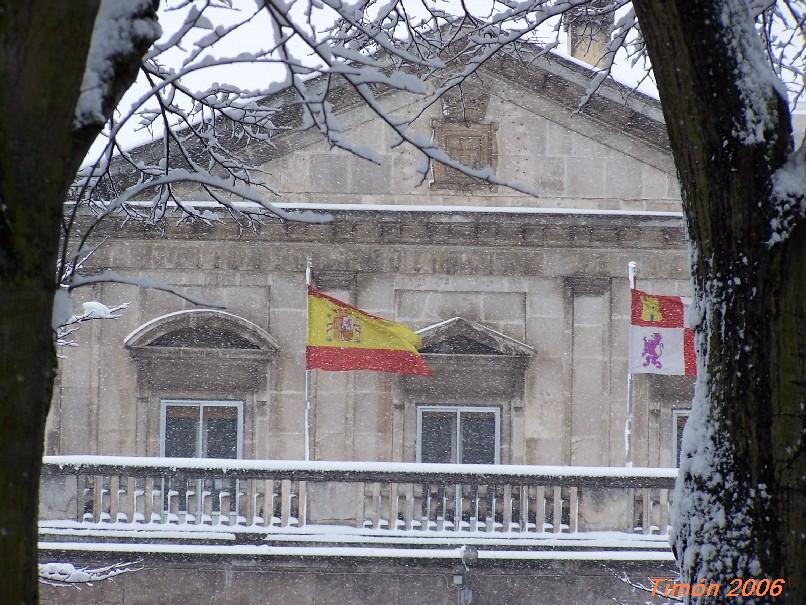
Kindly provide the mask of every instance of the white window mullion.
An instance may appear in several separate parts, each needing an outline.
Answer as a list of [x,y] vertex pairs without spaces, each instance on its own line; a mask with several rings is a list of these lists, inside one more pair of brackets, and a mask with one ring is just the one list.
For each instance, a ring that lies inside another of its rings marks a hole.
[[237,443],[236,447],[237,449],[237,458],[239,459],[243,457],[243,425],[243,406],[239,405],[237,411],[237,437],[236,435]]
[[501,429],[501,418],[500,413],[496,413],[495,416],[495,464],[500,464],[500,453],[501,449],[500,445]]
[[205,410],[206,406],[200,402],[199,407],[199,420],[197,440],[196,457],[205,457],[206,455],[204,440]]
[[455,426],[456,424],[455,437],[455,443],[452,449],[455,455],[453,462],[456,463],[461,463],[462,459],[461,419],[462,415],[460,410],[456,410],[456,419]]

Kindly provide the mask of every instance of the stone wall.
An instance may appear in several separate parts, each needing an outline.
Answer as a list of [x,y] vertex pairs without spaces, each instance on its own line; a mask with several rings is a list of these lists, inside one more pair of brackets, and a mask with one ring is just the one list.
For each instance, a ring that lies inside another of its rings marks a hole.
[[[535,61],[527,70],[502,57],[487,62],[458,98],[455,90],[421,114],[411,126],[473,167],[491,166],[500,180],[520,182],[539,196],[477,181],[440,166],[418,175],[421,154],[406,144],[395,148],[391,131],[346,89],[333,96],[346,141],[371,147],[379,154],[380,166],[327,145],[315,131],[298,129],[296,106],[279,111],[276,119],[286,127],[269,146],[256,145],[242,151],[269,173],[277,190],[266,199],[279,204],[315,204],[335,220],[324,224],[272,221],[245,227],[221,213],[222,222],[177,224],[169,217],[164,230],[108,221],[93,232],[108,239],[88,263],[88,270],[112,269],[128,277],[158,280],[214,304],[268,332],[277,345],[257,372],[253,363],[242,380],[241,358],[218,350],[180,356],[181,363],[146,364],[123,340],[145,322],[192,307],[171,294],[113,283],[76,291],[77,299],[132,304],[116,321],[93,322],[76,333],[80,347],[66,351],[47,437],[47,452],[160,455],[161,401],[169,399],[214,399],[243,402],[243,457],[302,458],[303,452],[305,261],[312,256],[318,288],[368,311],[420,329],[457,316],[503,334],[534,350],[520,377],[503,390],[484,387],[490,365],[467,356],[459,366],[466,381],[417,383],[378,373],[314,373],[312,451],[316,459],[414,460],[417,404],[487,405],[501,410],[501,462],[536,464],[623,464],[628,306],[626,271],[628,261],[638,261],[641,284],[661,294],[687,293],[688,266],[679,216],[669,213],[681,207],[659,103],[640,94],[627,95],[613,82],[606,83],[583,111],[576,110],[589,74],[584,67],[558,58]],[[648,413],[643,406],[636,414],[635,464],[669,464],[671,412]],[[390,91],[378,100],[394,118],[416,118],[417,104],[410,94]],[[177,185],[177,190],[203,201],[203,191]],[[283,107],[283,95],[266,101]],[[155,146],[136,153],[162,153]]]
[[[278,345],[257,382],[235,378],[239,363],[169,364],[155,365],[157,375],[144,375],[123,339],[146,321],[194,306],[170,294],[118,284],[99,285],[76,292],[86,300],[100,300],[108,304],[133,303],[118,320],[90,322],[76,334],[80,347],[67,349],[48,429],[48,453],[160,454],[160,399],[223,399],[244,401],[244,456],[275,459],[302,458],[305,312],[304,270],[307,254],[313,257],[317,286],[368,311],[420,329],[457,315],[483,325],[535,349],[519,388],[485,394],[483,367],[468,365],[464,387],[452,393],[422,383],[418,389],[395,375],[358,372],[335,373],[315,372],[313,449],[316,459],[414,461],[416,403],[463,403],[500,406],[507,425],[502,428],[502,463],[622,465],[626,387],[626,349],[628,320],[627,261],[638,260],[640,285],[650,292],[687,294],[687,264],[679,218],[658,216],[340,210],[333,213],[335,221],[328,225],[272,224],[235,236],[232,224],[175,227],[163,236],[108,224],[102,231],[111,237],[92,260],[96,268],[110,267],[124,275],[160,280],[213,303],[267,331]],[[667,465],[671,461],[666,413],[653,419],[643,408],[637,410],[635,464]]]
[[[79,589],[40,586],[42,605],[100,604],[147,605],[166,603],[174,605],[337,605],[455,605],[458,601],[458,588],[453,578],[462,579],[464,568],[460,562],[436,559],[426,562],[402,559],[339,560],[333,561],[305,559],[239,560],[192,557],[184,561],[148,556],[140,563],[144,569]],[[515,563],[500,561],[473,567],[463,580],[473,591],[471,605],[610,605],[615,597],[625,604],[643,605],[662,602],[619,581],[609,567],[626,572],[631,579],[649,584],[648,577],[668,577],[668,565],[642,562],[552,561]],[[108,560],[99,562],[86,560],[81,563],[108,564]]]

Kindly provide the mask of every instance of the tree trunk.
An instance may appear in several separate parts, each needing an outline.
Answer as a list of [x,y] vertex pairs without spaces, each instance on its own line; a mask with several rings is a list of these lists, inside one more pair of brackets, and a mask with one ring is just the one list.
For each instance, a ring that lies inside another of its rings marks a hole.
[[[51,322],[53,299],[56,288],[56,262],[62,227],[62,211],[68,187],[102,123],[74,131],[74,115],[100,0],[64,2],[0,0],[0,507],[0,567],[3,577],[2,599],[4,603],[35,603],[37,599],[37,538],[38,492],[45,422],[50,403],[56,363]],[[144,47],[136,48],[116,66],[121,75],[109,100],[114,102],[132,84]]]
[[636,0],[634,4],[650,56],[680,179],[686,223],[691,244],[700,370],[681,462],[681,476],[675,494],[675,549],[684,582],[711,581],[723,585],[719,596],[702,598],[701,603],[725,603],[729,582],[735,578],[783,578],[787,584],[775,603],[806,603],[806,448],[803,441],[806,430],[806,235],[802,223],[777,244],[771,226],[781,207],[773,187],[775,174],[791,157],[793,146],[790,117],[785,100],[774,90],[772,72],[761,74],[758,65],[766,65],[745,2],[737,0]]

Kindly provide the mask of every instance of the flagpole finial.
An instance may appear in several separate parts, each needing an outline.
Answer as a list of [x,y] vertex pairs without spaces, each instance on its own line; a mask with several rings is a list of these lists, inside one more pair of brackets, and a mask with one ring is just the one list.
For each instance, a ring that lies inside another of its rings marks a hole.
[[306,267],[305,278],[306,280],[306,286],[312,286],[312,256],[307,256]]
[[636,285],[637,265],[636,261],[628,261],[628,276],[629,286],[631,289],[635,289]]

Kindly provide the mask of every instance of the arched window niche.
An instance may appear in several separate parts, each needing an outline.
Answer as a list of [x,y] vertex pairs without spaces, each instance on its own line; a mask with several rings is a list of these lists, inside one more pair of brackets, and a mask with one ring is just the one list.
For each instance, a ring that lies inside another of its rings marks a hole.
[[[137,368],[137,393],[136,418],[138,455],[184,455],[205,456],[214,451],[231,451],[234,457],[254,458],[267,456],[268,398],[279,348],[276,341],[266,330],[239,316],[221,310],[193,309],[168,314],[152,319],[131,332],[123,342]],[[211,427],[222,425],[229,416],[237,419],[237,426],[222,430],[222,436],[213,435]],[[237,447],[212,447],[206,442],[213,439],[237,439]],[[189,443],[177,443],[179,433]]]

